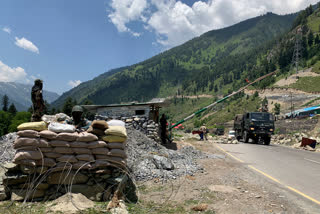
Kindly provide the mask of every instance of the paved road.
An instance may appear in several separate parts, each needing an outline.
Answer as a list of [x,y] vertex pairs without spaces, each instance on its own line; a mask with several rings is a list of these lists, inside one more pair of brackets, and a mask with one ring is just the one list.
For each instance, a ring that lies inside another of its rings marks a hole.
[[268,146],[252,144],[245,144],[241,143],[232,145],[226,144],[219,144],[219,146],[232,155],[241,160],[246,164],[255,168],[266,174],[279,181],[282,185],[291,187],[319,202],[320,202],[320,153],[316,153],[279,146],[273,145]]

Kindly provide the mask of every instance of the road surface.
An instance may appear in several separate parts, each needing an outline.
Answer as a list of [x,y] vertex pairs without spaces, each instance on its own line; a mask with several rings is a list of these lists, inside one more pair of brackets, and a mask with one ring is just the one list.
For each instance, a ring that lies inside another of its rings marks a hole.
[[302,150],[299,150],[282,146],[272,145],[269,146],[253,144],[247,144],[241,143],[239,144],[220,144],[216,146],[223,150],[235,159],[247,165],[252,169],[285,187],[296,193],[302,197],[306,198],[319,206],[319,214],[320,212],[320,153],[316,153]]

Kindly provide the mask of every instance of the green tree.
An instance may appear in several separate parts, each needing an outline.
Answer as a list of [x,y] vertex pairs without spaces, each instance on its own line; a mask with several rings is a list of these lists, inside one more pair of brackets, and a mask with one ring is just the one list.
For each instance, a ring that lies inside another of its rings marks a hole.
[[11,114],[5,111],[0,111],[0,136],[2,136],[8,133],[8,131],[10,123],[11,118]]
[[7,95],[4,95],[2,99],[2,107],[3,105],[2,110],[4,111],[8,111],[9,99]]
[[316,41],[314,41],[317,46],[320,42],[319,35],[316,35],[315,40]]
[[310,31],[308,35],[308,44],[311,48],[314,42],[314,36],[312,31]]
[[16,115],[17,111],[17,110],[14,104],[12,102],[11,105],[9,107],[8,112],[12,114],[14,117]]
[[17,127],[21,124],[27,122],[29,122],[31,117],[31,113],[29,112],[18,112],[12,119],[11,124],[9,126],[9,132],[15,132],[17,131]]
[[274,105],[274,109],[273,110],[276,115],[279,115],[280,114],[280,110],[281,106],[279,103],[275,103]]
[[65,102],[62,109],[62,112],[70,116],[71,116],[73,106],[77,105],[77,104],[76,100],[74,100],[70,97],[68,97]]

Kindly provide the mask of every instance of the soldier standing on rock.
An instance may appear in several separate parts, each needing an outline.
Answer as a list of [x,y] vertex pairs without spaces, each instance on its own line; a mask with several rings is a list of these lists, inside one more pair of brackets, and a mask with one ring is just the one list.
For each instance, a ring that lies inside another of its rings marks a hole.
[[31,96],[32,101],[33,105],[33,112],[31,120],[33,122],[41,121],[41,118],[45,109],[45,104],[44,102],[42,93],[44,92],[42,91],[43,85],[43,81],[39,79],[36,79],[34,82],[34,86],[32,87]]

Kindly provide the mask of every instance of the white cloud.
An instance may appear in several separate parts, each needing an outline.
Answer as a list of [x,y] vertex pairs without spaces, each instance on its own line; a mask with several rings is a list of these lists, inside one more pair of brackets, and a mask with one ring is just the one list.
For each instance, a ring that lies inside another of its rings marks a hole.
[[27,75],[24,69],[20,67],[12,68],[5,64],[1,61],[0,62],[0,81],[3,82],[17,82],[15,81],[22,82],[26,82],[27,80]]
[[23,37],[20,39],[17,37],[15,37],[16,42],[15,43],[17,46],[35,53],[39,54],[39,49],[30,41]]
[[113,11],[108,15],[108,16],[110,20],[116,27],[119,32],[128,32],[132,34],[132,35],[136,37],[140,36],[140,33],[135,32],[130,29],[125,25],[132,21],[142,21],[146,20],[146,17],[142,15],[144,11],[147,7],[147,0],[112,0],[111,4],[110,5]]
[[208,31],[225,27],[256,16],[264,14],[267,12],[273,12],[279,14],[286,14],[296,12],[307,7],[308,5],[317,3],[319,0],[270,0],[266,1],[262,0],[219,0],[195,1],[191,7],[179,0],[112,0],[111,7],[111,12],[108,17],[117,28],[119,32],[139,33],[127,26],[134,22],[140,22],[146,30],[152,30],[157,36],[157,42],[165,46],[170,47],[181,44]]
[[8,27],[3,27],[2,30],[7,33],[10,34],[11,34],[11,29]]
[[79,85],[80,83],[81,85],[81,81],[79,80],[70,80],[68,83],[68,85],[72,87],[73,88]]

